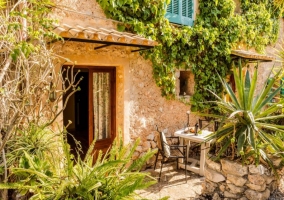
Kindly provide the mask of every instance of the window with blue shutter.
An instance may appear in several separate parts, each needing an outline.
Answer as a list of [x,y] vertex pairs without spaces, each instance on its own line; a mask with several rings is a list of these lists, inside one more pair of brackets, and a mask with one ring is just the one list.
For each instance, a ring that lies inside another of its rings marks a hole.
[[171,0],[170,4],[168,6],[167,4],[167,9],[166,18],[172,23],[174,23],[184,25],[193,26],[193,18],[194,12],[193,7],[194,9],[193,1],[195,0]]

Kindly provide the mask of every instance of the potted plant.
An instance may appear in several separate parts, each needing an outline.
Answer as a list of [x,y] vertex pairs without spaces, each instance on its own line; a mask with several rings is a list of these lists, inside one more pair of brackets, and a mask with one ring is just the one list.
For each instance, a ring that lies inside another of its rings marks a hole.
[[[215,118],[220,122],[219,129],[208,136],[207,141],[214,140],[214,159],[220,161],[212,165],[210,159],[207,163],[207,171],[205,172],[206,180],[209,176],[209,185],[205,183],[204,191],[218,194],[228,198],[240,198],[244,196],[249,199],[267,199],[274,188],[276,187],[269,184],[276,184],[274,177],[277,173],[272,158],[274,154],[283,159],[284,144],[278,135],[284,133],[284,126],[271,123],[275,120],[284,117],[279,111],[282,107],[283,99],[276,103],[271,103],[271,101],[279,92],[282,87],[273,88],[280,72],[265,84],[260,93],[256,94],[256,88],[258,73],[257,66],[251,79],[248,69],[243,78],[241,58],[238,67],[233,66],[233,72],[236,91],[234,92],[230,85],[224,80],[220,80],[231,101],[226,101],[221,97],[211,92],[217,99],[215,102],[222,112],[219,114],[209,115]],[[270,168],[274,173],[269,173]]]

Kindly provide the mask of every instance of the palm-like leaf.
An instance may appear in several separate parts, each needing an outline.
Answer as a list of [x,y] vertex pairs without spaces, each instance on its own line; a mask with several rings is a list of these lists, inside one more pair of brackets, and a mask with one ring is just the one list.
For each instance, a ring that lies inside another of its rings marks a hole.
[[[34,140],[54,138],[54,134],[48,132],[49,137],[41,137],[47,132],[45,127],[36,127],[32,125],[30,130],[25,134],[19,134],[15,140],[16,144],[11,147],[14,156],[9,154],[9,158],[12,156],[10,171],[14,179],[15,183],[0,183],[0,189],[15,189],[23,194],[27,194],[32,199],[56,200],[57,199],[84,199],[88,200],[99,199],[109,199],[113,200],[120,199],[138,199],[135,190],[146,188],[157,181],[148,174],[140,172],[141,167],[157,152],[150,150],[133,162],[132,157],[140,141],[138,139],[133,145],[129,144],[125,145],[122,140],[116,139],[110,149],[106,153],[98,152],[97,159],[94,164],[94,142],[90,146],[85,159],[81,159],[79,154],[75,160],[75,156],[70,153],[70,147],[66,141],[66,137],[60,139],[57,134],[58,140],[56,147],[52,142],[44,142],[45,148],[35,149],[33,145]],[[46,156],[51,152],[57,151],[60,149],[61,155],[52,159]],[[13,150],[12,147],[17,148]]]
[[[281,110],[284,101],[282,100],[277,103],[270,104],[271,99],[280,92],[281,86],[274,90],[272,89],[280,72],[277,73],[275,78],[270,79],[269,83],[264,86],[259,95],[255,95],[258,72],[256,68],[251,80],[249,72],[248,70],[244,77],[241,72],[241,63],[239,63],[239,70],[233,66],[233,71],[236,88],[235,94],[229,84],[224,80],[221,81],[226,92],[229,96],[232,102],[227,102],[212,92],[217,97],[217,101],[213,101],[222,109],[222,114],[218,115],[214,115],[218,120],[222,120],[221,125],[217,131],[208,136],[207,141],[215,139],[216,144],[221,143],[219,150],[217,147],[217,156],[219,157],[224,156],[224,152],[230,152],[228,156],[232,158],[242,158],[244,163],[248,157],[254,158],[255,164],[260,160],[264,160],[271,167],[271,161],[268,154],[273,153],[282,152],[284,149],[283,141],[277,137],[277,133],[284,133],[284,126],[271,123],[271,120],[282,118],[284,117],[282,114],[277,114],[277,111]],[[206,114],[202,114],[203,116],[207,116]]]

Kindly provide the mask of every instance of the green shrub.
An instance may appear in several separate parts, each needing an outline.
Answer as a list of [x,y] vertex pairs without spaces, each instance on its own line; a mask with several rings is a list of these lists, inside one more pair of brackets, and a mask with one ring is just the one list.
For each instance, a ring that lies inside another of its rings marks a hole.
[[63,199],[91,199],[107,199],[111,200],[120,199],[134,199],[137,195],[134,190],[146,188],[157,181],[148,174],[140,172],[141,168],[149,158],[150,158],[156,153],[150,150],[137,160],[133,161],[131,159],[134,152],[139,143],[139,139],[132,145],[124,145],[122,140],[116,139],[109,151],[104,154],[100,151],[97,158],[94,162],[94,142],[90,147],[85,158],[81,159],[79,152],[76,157],[70,153],[70,147],[66,140],[66,134],[56,134],[46,127],[40,127],[32,125],[25,131],[20,131],[14,139],[10,141],[8,146],[10,151],[7,155],[10,174],[8,184],[0,183],[0,189],[13,189],[22,195],[30,199],[42,199],[46,200]]

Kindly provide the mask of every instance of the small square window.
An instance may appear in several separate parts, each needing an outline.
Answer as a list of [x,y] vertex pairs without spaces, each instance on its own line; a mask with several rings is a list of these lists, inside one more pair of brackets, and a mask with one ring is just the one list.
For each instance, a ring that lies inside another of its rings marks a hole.
[[176,84],[176,88],[177,96],[192,96],[194,93],[194,76],[192,72],[190,71],[178,71],[176,74],[177,81]]

